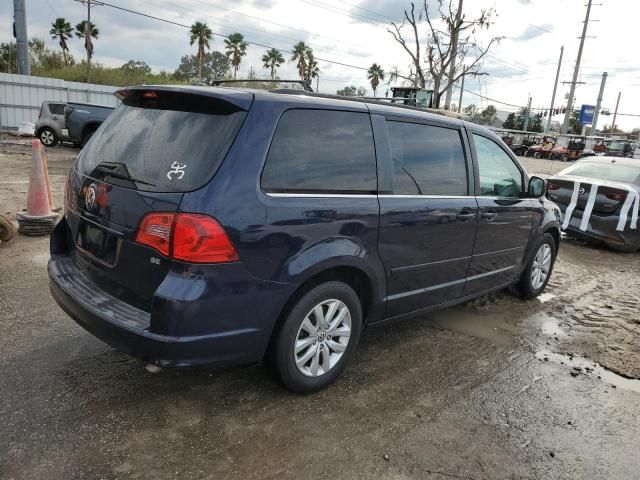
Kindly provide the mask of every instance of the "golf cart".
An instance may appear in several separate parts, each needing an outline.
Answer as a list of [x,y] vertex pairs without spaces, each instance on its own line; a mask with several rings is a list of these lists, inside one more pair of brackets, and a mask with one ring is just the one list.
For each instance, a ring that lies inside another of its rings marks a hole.
[[539,144],[542,139],[542,135],[538,133],[527,132],[523,132],[515,131],[513,137],[509,146],[516,156],[525,156],[531,146]]
[[536,158],[548,158],[550,153],[555,145],[555,137],[548,135],[543,135],[538,143],[529,147],[527,151],[523,155]]
[[559,159],[564,162],[569,161],[574,161],[579,159],[586,146],[586,142],[587,140],[585,136],[575,135],[559,135],[554,146],[549,155],[549,159],[554,160]]
[[606,154],[608,149],[605,143],[606,139],[602,137],[588,136],[586,140],[585,146],[582,152],[579,156],[579,158],[594,156],[601,156]]

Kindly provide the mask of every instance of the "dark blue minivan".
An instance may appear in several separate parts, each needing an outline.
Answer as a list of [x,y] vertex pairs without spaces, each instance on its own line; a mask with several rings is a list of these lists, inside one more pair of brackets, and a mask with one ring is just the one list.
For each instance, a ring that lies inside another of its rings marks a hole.
[[513,284],[525,299],[540,295],[549,280],[560,242],[559,209],[544,197],[545,180],[528,176],[509,149],[491,131],[463,121],[407,107],[314,94],[296,90],[255,91],[220,87],[127,87],[116,94],[122,103],[93,135],[70,171],[65,196],[65,214],[51,237],[50,288],[57,303],[86,330],[115,347],[156,366],[231,365],[267,360],[283,383],[293,391],[304,392],[321,388],[336,378],[354,352],[363,328],[460,302]]

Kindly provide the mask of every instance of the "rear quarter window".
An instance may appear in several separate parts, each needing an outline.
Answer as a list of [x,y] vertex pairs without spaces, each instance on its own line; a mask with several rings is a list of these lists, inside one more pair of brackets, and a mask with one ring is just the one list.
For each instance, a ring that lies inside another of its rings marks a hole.
[[375,193],[377,189],[376,161],[371,123],[368,113],[303,109],[295,109],[286,111],[280,118],[266,161],[261,180],[262,190],[269,192],[312,193],[320,192],[329,193]]
[[58,115],[63,115],[64,113],[64,104],[48,104],[48,107],[51,114]]

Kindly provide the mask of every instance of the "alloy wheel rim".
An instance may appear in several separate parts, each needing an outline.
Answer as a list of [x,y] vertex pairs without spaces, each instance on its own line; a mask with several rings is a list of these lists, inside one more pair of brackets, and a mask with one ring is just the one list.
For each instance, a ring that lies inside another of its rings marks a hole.
[[41,133],[41,138],[42,142],[46,145],[50,145],[53,141],[53,136],[51,132],[46,130]]
[[312,308],[303,320],[298,330],[294,344],[293,355],[296,366],[303,375],[310,377],[318,377],[327,373],[337,365],[347,349],[351,335],[352,318],[349,309],[341,300],[331,299],[322,302]]
[[539,249],[535,256],[531,273],[531,284],[534,290],[538,290],[542,287],[548,278],[551,266],[552,256],[551,247],[547,244],[543,244]]

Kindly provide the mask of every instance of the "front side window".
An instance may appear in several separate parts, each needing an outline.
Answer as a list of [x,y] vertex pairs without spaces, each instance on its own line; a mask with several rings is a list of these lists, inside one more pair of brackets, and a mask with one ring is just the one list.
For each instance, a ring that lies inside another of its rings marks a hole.
[[522,173],[507,153],[495,142],[485,137],[473,133],[474,142],[476,149],[479,173],[480,185],[480,196],[503,197],[510,197],[517,198],[521,196],[522,190]]
[[268,192],[311,193],[376,193],[377,186],[376,160],[371,122],[367,113],[322,110],[294,109],[284,113],[280,119],[267,157],[261,180],[261,187]]
[[466,161],[459,131],[455,129],[421,124],[392,121],[388,121],[387,126],[390,142],[394,172],[393,179],[393,193],[399,195],[420,195],[463,196],[468,194]]

